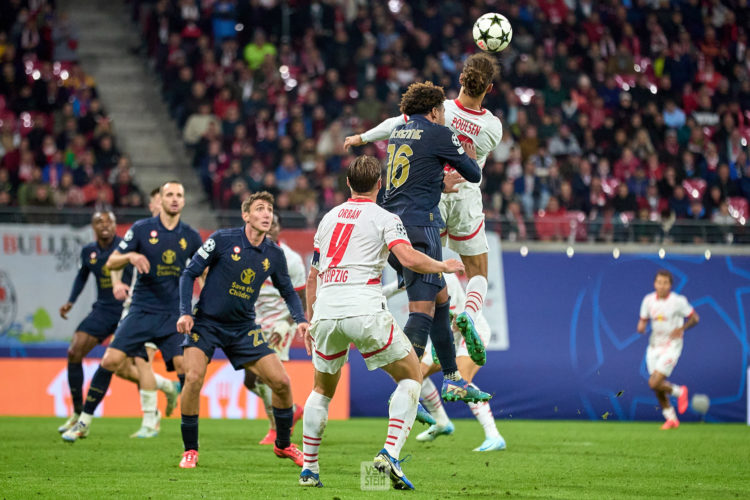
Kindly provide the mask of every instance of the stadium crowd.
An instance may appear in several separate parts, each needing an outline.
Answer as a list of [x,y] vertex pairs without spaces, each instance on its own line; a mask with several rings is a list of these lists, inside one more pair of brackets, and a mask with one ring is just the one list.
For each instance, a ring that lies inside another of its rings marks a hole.
[[[484,168],[485,211],[505,237],[552,239],[603,239],[650,241],[667,235],[677,241],[729,241],[747,219],[750,177],[747,141],[750,136],[750,60],[747,47],[748,0],[645,0],[592,2],[587,0],[382,2],[360,2],[352,0],[304,1],[261,1],[132,0],[132,13],[143,35],[142,48],[163,80],[163,96],[193,155],[193,165],[214,208],[235,210],[251,192],[266,189],[277,196],[278,209],[298,211],[313,225],[319,214],[345,199],[343,172],[354,154],[343,150],[344,138],[398,114],[400,95],[413,80],[430,80],[444,86],[449,97],[457,96],[462,60],[477,49],[471,37],[472,21],[489,9],[506,14],[514,29],[512,45],[498,56],[504,71],[484,105],[503,119],[504,139]],[[38,63],[39,79],[29,78],[23,55],[34,53],[38,61],[63,61],[56,47],[75,48],[75,37],[64,17],[18,15],[20,10],[0,23],[3,70],[0,107],[27,118],[47,111],[48,120],[18,120],[21,133],[3,125],[1,186],[19,187],[4,197],[17,204],[29,202],[20,192],[35,168],[11,166],[27,138],[45,184],[51,171],[72,174],[69,183],[81,190],[92,183],[111,184],[115,204],[135,203],[141,198],[131,181],[127,161],[118,154],[92,84],[73,63],[68,80],[52,87],[58,65]],[[680,232],[684,220],[709,226],[699,234]],[[47,168],[52,141],[61,157],[60,168]],[[383,145],[374,144],[357,151],[385,157]],[[54,106],[46,103],[53,89],[58,89]]]
[[118,150],[110,121],[99,100],[93,78],[85,73],[77,61],[77,37],[74,25],[68,17],[55,11],[53,2],[2,1],[0,5],[0,206],[64,208],[69,207],[143,207],[143,195],[133,180],[129,158]]

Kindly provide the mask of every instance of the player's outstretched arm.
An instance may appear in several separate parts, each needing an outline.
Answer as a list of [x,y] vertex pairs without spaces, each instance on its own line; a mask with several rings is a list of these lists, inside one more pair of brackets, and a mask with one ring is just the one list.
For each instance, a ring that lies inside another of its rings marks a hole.
[[344,145],[344,149],[348,149],[350,147],[360,146],[367,143],[388,139],[392,131],[398,126],[406,123],[406,119],[404,115],[400,115],[385,120],[373,128],[361,134],[346,137]]
[[391,252],[396,256],[401,264],[413,271],[423,274],[429,274],[442,272],[447,273],[464,272],[464,265],[459,261],[455,259],[450,259],[443,261],[437,261],[422,253],[413,249],[409,244],[403,243],[399,243],[391,247]]

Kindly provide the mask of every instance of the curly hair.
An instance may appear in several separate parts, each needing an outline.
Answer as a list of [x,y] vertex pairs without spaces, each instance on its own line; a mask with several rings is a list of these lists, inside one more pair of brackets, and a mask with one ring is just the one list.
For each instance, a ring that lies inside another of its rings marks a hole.
[[464,88],[464,92],[471,97],[478,97],[482,95],[497,76],[499,72],[499,67],[495,58],[485,53],[475,53],[465,61],[462,73],[459,79],[460,83]]
[[440,107],[446,99],[443,88],[435,85],[430,81],[422,83],[414,83],[409,86],[407,90],[402,96],[400,106],[401,113],[408,115],[424,115],[430,113],[433,108]]

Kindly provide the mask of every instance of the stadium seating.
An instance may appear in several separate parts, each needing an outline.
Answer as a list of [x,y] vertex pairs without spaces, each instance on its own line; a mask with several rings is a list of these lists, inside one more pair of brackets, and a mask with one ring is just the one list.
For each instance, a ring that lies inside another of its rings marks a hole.
[[[20,34],[23,23],[16,18],[23,10],[14,9],[11,2],[3,12],[1,28],[10,44],[0,47],[0,168],[3,172],[0,178],[8,180],[0,183],[0,218],[5,221],[79,221],[76,217],[69,219],[56,209],[72,209],[83,206],[102,208],[139,208],[131,203],[139,197],[117,197],[122,204],[115,206],[92,199],[88,201],[80,194],[98,174],[107,180],[121,154],[115,145],[108,153],[105,162],[98,145],[104,136],[112,136],[105,110],[98,109],[96,85],[74,58],[77,43],[67,44],[66,52],[71,59],[51,60],[56,51],[53,40],[46,36],[61,20],[45,2],[33,2],[28,16],[36,20],[41,36],[41,43],[34,48],[23,46]],[[85,159],[87,155],[96,159],[89,165]],[[63,178],[72,173],[72,185]],[[38,215],[32,217],[28,213],[39,210]]]

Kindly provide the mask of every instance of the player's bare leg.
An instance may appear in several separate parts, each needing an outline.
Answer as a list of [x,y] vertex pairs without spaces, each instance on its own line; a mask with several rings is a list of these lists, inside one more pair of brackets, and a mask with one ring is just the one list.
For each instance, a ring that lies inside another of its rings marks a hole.
[[185,373],[185,383],[182,391],[181,416],[181,430],[185,451],[179,464],[180,468],[196,468],[198,460],[198,425],[200,398],[200,393],[204,380],[208,363],[208,357],[201,349],[194,347],[186,347],[183,353]]
[[294,414],[292,393],[290,380],[277,354],[271,354],[263,357],[254,362],[246,363],[245,368],[250,370],[264,381],[272,391],[273,416],[276,424],[277,434],[274,446],[274,453],[280,458],[289,458],[302,468],[303,462],[302,452],[291,442],[291,430]]
[[654,392],[660,405],[665,422],[661,428],[665,430],[679,427],[679,421],[675,409],[671,404],[668,396],[673,395],[687,402],[687,392],[685,386],[674,385],[667,381],[666,375],[658,371],[654,371],[649,378],[649,386]]
[[257,396],[263,403],[269,423],[269,430],[259,443],[262,445],[270,445],[274,444],[276,437],[276,432],[275,419],[273,418],[272,403],[272,392],[269,387],[260,380],[252,371],[245,369],[244,384],[246,388]]
[[475,328],[474,323],[482,310],[488,287],[487,277],[488,273],[488,255],[486,252],[482,254],[469,256],[461,255],[461,259],[464,264],[467,276],[469,280],[466,287],[466,301],[464,311],[458,314],[456,318],[456,324],[466,340],[467,348],[473,361],[479,365],[484,365],[486,361],[486,354],[484,346]]
[[78,420],[83,408],[83,391],[84,375],[82,361],[88,354],[99,342],[97,338],[82,331],[75,331],[67,352],[68,363],[67,367],[68,381],[72,402],[73,410],[69,418],[62,426],[58,427],[58,432],[63,433],[73,427]]

